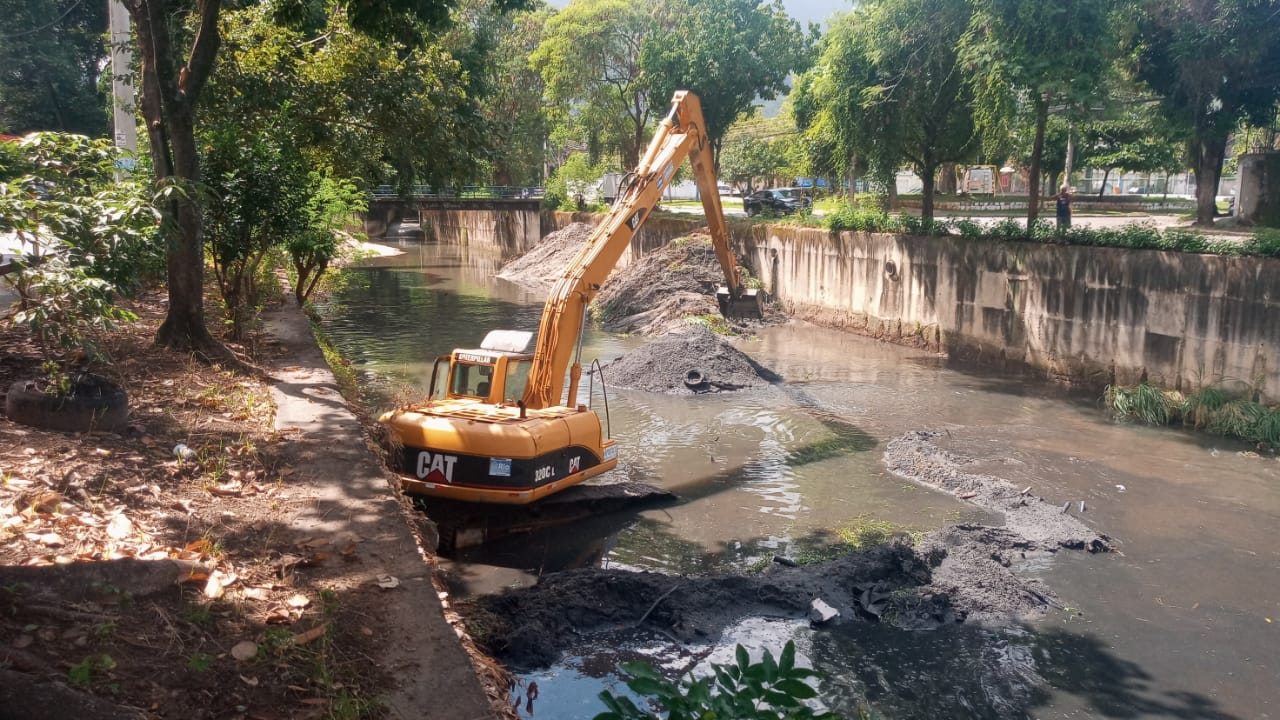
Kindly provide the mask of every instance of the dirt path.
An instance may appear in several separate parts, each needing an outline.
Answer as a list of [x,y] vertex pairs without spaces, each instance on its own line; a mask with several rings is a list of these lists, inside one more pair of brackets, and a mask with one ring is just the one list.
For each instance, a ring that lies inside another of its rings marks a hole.
[[[325,582],[373,597],[363,605],[374,613],[367,624],[382,655],[375,661],[393,677],[394,686],[383,699],[394,718],[465,720],[494,717],[488,701],[454,628],[447,621],[432,578],[434,561],[422,555],[411,527],[421,520],[389,487],[387,477],[367,444],[367,435],[338,392],[334,377],[314,341],[308,321],[298,309],[288,305],[266,316],[267,331],[284,346],[287,365],[275,368],[272,395],[277,405],[275,428],[291,438],[290,451],[297,474],[307,479],[308,497],[288,524],[297,537],[331,537],[338,548],[355,541],[362,550],[360,567],[330,565],[319,568]],[[388,578],[394,578],[396,587],[386,588]]]

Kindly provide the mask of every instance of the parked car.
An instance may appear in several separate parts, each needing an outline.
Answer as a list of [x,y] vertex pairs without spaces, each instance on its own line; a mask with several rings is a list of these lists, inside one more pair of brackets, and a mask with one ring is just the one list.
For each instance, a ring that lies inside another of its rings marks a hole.
[[718,193],[722,196],[729,195],[733,195],[732,188],[728,184],[724,183],[719,183],[717,186]]
[[813,201],[805,192],[803,188],[775,188],[757,191],[743,198],[743,205],[747,215],[752,216],[762,213],[789,214],[811,207]]

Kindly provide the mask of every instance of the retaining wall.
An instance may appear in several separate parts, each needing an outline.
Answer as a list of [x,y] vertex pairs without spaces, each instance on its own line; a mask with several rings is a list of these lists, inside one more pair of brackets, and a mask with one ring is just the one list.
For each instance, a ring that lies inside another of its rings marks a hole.
[[[1267,402],[1280,402],[1280,260],[1114,249],[903,236],[729,222],[737,252],[778,301],[798,317],[895,341],[921,345],[948,354],[954,361],[1007,370],[1028,370],[1093,387],[1113,382],[1129,384],[1144,379],[1179,390],[1220,383],[1252,388]],[[631,246],[633,256],[703,225],[695,219],[657,217],[648,221]],[[543,216],[544,232],[596,216],[555,212]]]

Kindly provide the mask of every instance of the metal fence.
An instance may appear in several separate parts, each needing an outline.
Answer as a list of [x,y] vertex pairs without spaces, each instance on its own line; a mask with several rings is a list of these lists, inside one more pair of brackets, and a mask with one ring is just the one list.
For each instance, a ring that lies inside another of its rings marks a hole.
[[451,199],[536,199],[544,196],[544,188],[540,186],[512,186],[474,185],[439,189],[424,185],[412,185],[403,193],[394,186],[388,185],[380,185],[372,189],[371,196],[375,199],[428,199],[432,198]]

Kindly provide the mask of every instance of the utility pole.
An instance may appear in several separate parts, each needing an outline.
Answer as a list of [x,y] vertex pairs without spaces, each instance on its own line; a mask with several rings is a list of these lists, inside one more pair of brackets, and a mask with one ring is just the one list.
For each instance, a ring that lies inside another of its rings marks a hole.
[[1074,124],[1072,121],[1068,126],[1067,142],[1063,184],[1067,185],[1071,184],[1071,175],[1073,171],[1074,137]]
[[111,58],[113,123],[114,127],[114,140],[117,147],[131,151],[137,151],[137,134],[131,66],[132,60],[130,21],[128,12],[119,0],[108,0]]

